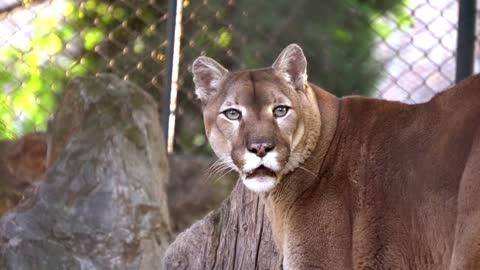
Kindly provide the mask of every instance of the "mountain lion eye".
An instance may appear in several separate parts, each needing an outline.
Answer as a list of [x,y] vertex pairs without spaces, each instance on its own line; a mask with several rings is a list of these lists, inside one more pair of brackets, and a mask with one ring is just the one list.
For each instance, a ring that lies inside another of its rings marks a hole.
[[239,119],[241,115],[240,111],[239,111],[235,109],[229,109],[223,112],[223,113],[228,119],[233,120],[237,120]]
[[287,113],[289,111],[289,107],[285,106],[278,106],[274,108],[273,111],[274,116],[278,118],[280,117],[284,117]]

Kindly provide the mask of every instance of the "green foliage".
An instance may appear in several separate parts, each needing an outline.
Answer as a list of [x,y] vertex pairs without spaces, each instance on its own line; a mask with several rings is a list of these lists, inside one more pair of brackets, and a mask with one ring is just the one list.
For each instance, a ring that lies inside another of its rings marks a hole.
[[[298,43],[307,55],[309,80],[339,96],[354,94],[370,95],[381,75],[381,64],[372,59],[376,41],[387,37],[396,28],[411,24],[409,14],[402,0],[348,0],[326,1],[301,1],[279,0],[275,1],[249,0],[235,1],[235,5],[227,5],[219,1],[209,1],[206,8],[203,1],[192,1],[184,10],[184,17],[188,18],[192,16],[196,19],[186,21],[184,28],[185,43],[192,44],[182,50],[183,71],[199,55],[201,50],[208,56],[214,58],[230,70],[270,66],[283,48],[291,43]],[[177,141],[180,150],[188,151],[208,152],[207,144],[200,145],[194,144],[196,134],[203,133],[201,117],[194,113],[200,109],[193,102],[181,107],[186,111],[178,118]],[[194,89],[190,78],[184,81],[182,89]],[[200,28],[207,24],[208,29]]]
[[[61,24],[61,16],[51,12],[41,12],[31,21],[32,34],[30,38],[23,37],[15,38],[10,43],[0,46],[0,85],[0,123],[0,138],[8,138],[38,129],[44,129],[49,115],[54,109],[56,97],[66,80],[69,76],[85,74],[85,69],[71,69],[69,75],[65,72],[75,64],[74,59],[61,54],[67,42],[71,41],[75,34],[72,28]],[[73,4],[66,1],[63,12],[68,13]]]
[[[370,94],[379,77],[381,65],[372,59],[376,38],[386,38],[395,27],[404,27],[411,24],[411,18],[405,8],[405,0],[340,0],[336,1],[244,0],[228,4],[223,1],[190,1],[184,0],[183,31],[180,77],[179,109],[176,138],[176,149],[181,152],[200,153],[211,152],[205,137],[198,103],[193,97],[193,86],[187,66],[202,52],[215,59],[230,69],[269,66],[281,50],[290,43],[298,43],[303,47],[308,58],[309,80],[340,96],[348,94]],[[163,88],[162,77],[164,73],[167,0],[142,1],[92,0],[55,0],[55,13],[45,9],[40,11],[31,23],[32,35],[29,39],[0,45],[0,137],[10,137],[36,129],[43,129],[49,115],[53,112],[57,98],[66,81],[73,76],[93,74],[97,72],[113,72],[136,83],[153,95],[157,100],[161,100]],[[396,25],[384,19],[385,14],[394,19]]]
[[[73,76],[90,74],[100,71],[106,71],[107,61],[99,57],[94,51],[105,44],[106,35],[110,33],[117,43],[123,43],[130,38],[126,30],[114,32],[118,26],[131,21],[130,14],[134,8],[120,2],[93,0],[84,1],[64,0],[54,2],[55,13],[48,9],[40,9],[30,24],[32,34],[29,38],[25,36],[20,40],[12,39],[10,43],[0,45],[0,102],[0,138],[8,138],[35,130],[45,129],[47,118],[53,112],[57,98],[67,81]],[[137,54],[146,50],[142,39],[138,38],[135,42],[135,50]],[[106,44],[103,49],[108,52],[106,56],[112,57],[124,48],[109,48]],[[145,9],[141,16],[145,16],[144,20],[155,21],[154,13]],[[137,24],[131,30],[146,30],[146,23]]]
[[[308,59],[310,80],[340,96],[354,93],[359,94],[370,94],[380,74],[381,66],[372,57],[376,37],[385,38],[396,28],[408,24],[410,18],[401,0],[352,0],[330,1],[299,1],[279,0],[275,2],[254,0],[237,1],[233,6],[224,5],[219,2],[209,2],[209,8],[202,8],[204,4],[200,1],[191,2],[184,10],[184,16],[188,17],[192,11],[198,19],[189,21],[185,27],[184,35],[189,37],[190,43],[193,39],[196,48],[202,48],[206,54],[232,69],[270,65],[283,47],[291,43],[298,43],[304,48]],[[183,61],[192,61],[198,54],[197,50],[183,53]],[[397,24],[393,25],[382,17],[387,14],[395,19]],[[209,25],[208,31],[199,31],[197,25]],[[224,28],[225,23],[230,24],[234,27]],[[230,49],[230,55],[225,55],[226,48]]]

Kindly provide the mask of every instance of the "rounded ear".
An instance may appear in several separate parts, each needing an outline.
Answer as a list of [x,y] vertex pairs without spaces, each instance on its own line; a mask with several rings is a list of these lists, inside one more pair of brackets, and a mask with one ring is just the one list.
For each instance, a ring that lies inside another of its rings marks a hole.
[[284,49],[277,58],[272,66],[272,68],[276,71],[278,75],[284,77],[287,81],[291,83],[294,88],[298,90],[304,90],[305,85],[307,82],[307,62],[301,47],[296,44],[291,44]]
[[219,84],[224,77],[228,72],[228,70],[214,60],[208,57],[200,56],[193,62],[192,67],[193,78],[195,86],[195,92],[197,96],[203,103],[207,102],[208,98],[214,94],[218,91]]

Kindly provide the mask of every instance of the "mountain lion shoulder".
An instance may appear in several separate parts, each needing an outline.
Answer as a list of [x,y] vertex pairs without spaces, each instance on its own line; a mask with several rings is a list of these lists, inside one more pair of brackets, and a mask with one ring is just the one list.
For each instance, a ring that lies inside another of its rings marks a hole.
[[436,96],[428,103],[413,105],[361,97],[338,98],[315,85],[307,82],[307,61],[300,47],[293,44],[283,50],[270,68],[230,72],[212,59],[201,56],[194,62],[192,68],[197,96],[201,99],[206,133],[213,150],[222,162],[238,172],[241,180],[249,190],[266,194],[266,205],[276,245],[283,255],[283,269],[480,269],[480,75],[474,76]]

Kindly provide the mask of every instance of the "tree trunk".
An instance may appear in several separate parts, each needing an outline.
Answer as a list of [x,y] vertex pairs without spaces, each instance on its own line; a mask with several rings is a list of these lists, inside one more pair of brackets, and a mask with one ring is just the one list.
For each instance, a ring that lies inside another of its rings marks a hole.
[[175,242],[171,244],[167,251],[164,259],[165,269],[173,269],[177,270],[186,269],[262,269],[270,270],[281,269],[280,258],[273,241],[270,224],[266,216],[263,200],[257,195],[250,191],[246,190],[242,183],[238,182],[232,193],[223,203],[220,208],[212,212],[196,223],[186,231],[177,236]]

